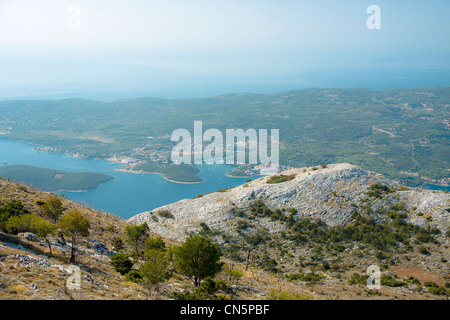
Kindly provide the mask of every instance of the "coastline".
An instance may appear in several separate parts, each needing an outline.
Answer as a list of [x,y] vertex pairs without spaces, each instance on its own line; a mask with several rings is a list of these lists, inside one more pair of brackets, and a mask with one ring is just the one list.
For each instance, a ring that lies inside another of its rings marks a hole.
[[127,173],[138,174],[158,174],[162,176],[166,181],[174,183],[183,184],[198,184],[204,182],[204,180],[197,182],[185,182],[168,179],[164,174],[157,172],[151,172],[135,171],[123,169],[115,169],[115,171],[123,172]]
[[225,175],[231,178],[249,178],[253,177],[253,175],[251,176],[234,176],[228,173],[225,174]]
[[[106,161],[113,163],[111,164],[124,165],[119,161],[115,161],[110,158],[94,158],[79,156],[66,152],[55,152],[36,150],[35,151],[36,147],[41,148],[52,148],[47,146],[37,143],[12,138],[7,135],[0,135],[0,139],[5,141],[22,143],[30,146],[34,151],[39,152],[50,154],[57,154],[67,156],[73,158],[95,160],[93,161],[102,160]],[[445,190],[450,187],[450,184],[446,183],[440,183],[432,182],[427,179],[421,178],[422,183],[420,188],[427,188],[431,190],[436,190],[432,186],[437,187],[437,190],[441,190]],[[196,184],[201,183],[205,180],[198,182],[184,182],[172,180],[168,179],[162,174],[165,180],[175,183],[186,184]],[[143,174],[153,174],[153,173],[129,171],[131,170],[114,169],[114,170],[128,173]],[[254,177],[256,175],[250,176],[234,176],[227,173],[225,175],[231,178],[239,178],[246,179]],[[64,190],[67,192],[86,192],[86,190],[70,191]],[[155,172],[153,172],[159,174],[161,173]],[[429,188],[431,184],[432,188]]]

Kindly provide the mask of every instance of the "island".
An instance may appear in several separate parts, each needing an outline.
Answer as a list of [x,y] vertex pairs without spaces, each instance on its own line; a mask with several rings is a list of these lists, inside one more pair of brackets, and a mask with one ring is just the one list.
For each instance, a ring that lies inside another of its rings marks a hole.
[[105,183],[114,179],[112,176],[98,173],[88,172],[69,172],[61,170],[50,169],[24,165],[8,165],[0,167],[0,176],[4,179],[8,179],[27,184],[44,191],[59,192],[63,191],[72,192],[82,192],[96,188]]
[[170,164],[148,163],[144,162],[142,163],[134,164],[130,164],[124,168],[117,170],[140,174],[160,174],[168,181],[176,183],[187,184],[192,184],[204,182],[202,178],[198,176],[199,171],[200,170],[191,165],[179,164],[181,165]]

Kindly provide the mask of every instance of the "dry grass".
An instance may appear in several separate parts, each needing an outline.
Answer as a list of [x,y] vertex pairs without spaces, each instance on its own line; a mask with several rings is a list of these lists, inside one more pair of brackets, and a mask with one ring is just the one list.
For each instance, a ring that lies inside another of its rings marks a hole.
[[[87,241],[82,243],[81,248],[88,251],[77,256],[77,264],[81,269],[81,290],[70,290],[65,287],[70,274],[52,267],[33,266],[27,267],[14,255],[22,254],[45,259],[52,265],[59,265],[66,269],[70,266],[70,252],[53,247],[54,257],[48,257],[48,247],[40,242],[31,242],[24,239],[11,238],[11,242],[15,241],[23,247],[13,247],[6,243],[8,238],[0,233],[0,299],[84,299],[88,300],[103,299],[135,300],[146,299],[170,299],[175,290],[194,290],[192,282],[183,276],[175,273],[173,277],[161,286],[160,291],[148,290],[137,284],[128,282],[108,264],[108,256],[87,254],[92,251]],[[252,265],[246,270],[245,263],[239,263],[223,258],[224,263],[242,274],[239,279],[230,279],[230,275],[223,271],[216,277],[242,287],[230,298],[245,300],[265,299],[272,290],[289,293],[289,296],[305,296],[320,300],[333,299],[440,299],[444,298],[422,292],[416,292],[403,288],[384,287],[376,296],[363,285],[349,285],[348,280],[355,271],[363,275],[368,264],[379,263],[374,257],[361,258],[356,250],[339,254],[339,259],[332,253],[323,252],[324,259],[331,261],[338,260],[332,264],[341,267],[330,271],[316,270],[319,274],[324,275],[325,279],[314,285],[299,281],[289,281],[283,276],[292,273],[310,273],[309,266],[300,266],[298,256],[285,255],[281,257],[278,249],[274,246],[263,248],[272,256],[277,258],[278,266],[283,272],[279,274],[272,274]],[[450,260],[448,245],[432,245],[427,246],[433,256],[425,256],[416,252],[400,255],[398,264],[391,266],[383,265],[382,271],[397,275],[400,279],[412,276],[418,279],[422,284],[427,281],[432,281],[442,285],[449,281],[448,264],[444,262],[444,257]],[[78,210],[88,218],[91,224],[91,233],[87,239],[94,239],[105,244],[110,250],[112,241],[117,237],[125,238],[123,231],[127,224],[125,220],[111,214],[92,209],[82,204],[63,199],[63,205],[68,210]],[[45,201],[51,194],[20,184],[0,180],[0,202],[20,199],[28,211],[39,215],[39,208],[36,204],[37,200]],[[283,248],[286,252],[298,251],[302,257],[311,257],[311,248],[294,248],[284,243]],[[164,239],[168,246],[181,244],[168,239]]]

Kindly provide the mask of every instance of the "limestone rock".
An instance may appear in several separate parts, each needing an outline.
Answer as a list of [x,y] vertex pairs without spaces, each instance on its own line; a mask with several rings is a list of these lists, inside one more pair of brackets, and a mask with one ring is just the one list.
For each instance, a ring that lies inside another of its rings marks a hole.
[[[131,218],[127,221],[133,224],[147,223],[152,231],[163,236],[178,240],[184,240],[189,232],[200,230],[200,222],[206,223],[210,229],[224,231],[231,230],[237,218],[235,214],[237,210],[244,210],[257,200],[261,198],[270,209],[294,208],[298,210],[297,217],[309,217],[313,219],[319,218],[330,226],[344,225],[350,220],[356,205],[361,204],[363,199],[367,198],[366,191],[372,184],[379,183],[392,187],[399,187],[398,183],[378,174],[347,163],[329,165],[325,167],[293,169],[280,173],[286,175],[295,175],[294,179],[282,183],[268,184],[269,176],[261,178],[231,189],[225,192],[217,192],[205,195],[199,198],[182,200],[156,209],[151,212],[144,212]],[[442,192],[416,188],[403,191],[399,190],[386,196],[384,200],[374,199],[371,205],[376,218],[376,209],[388,209],[390,203],[397,203],[402,200],[408,209],[423,212],[432,217],[431,221],[419,216],[408,217],[411,222],[421,225],[428,225],[439,228],[444,233],[449,227],[450,216],[446,209],[450,207],[450,194]],[[279,232],[285,229],[283,225],[266,219],[259,222],[271,232]],[[160,210],[168,210],[174,218],[163,218],[156,214]]]

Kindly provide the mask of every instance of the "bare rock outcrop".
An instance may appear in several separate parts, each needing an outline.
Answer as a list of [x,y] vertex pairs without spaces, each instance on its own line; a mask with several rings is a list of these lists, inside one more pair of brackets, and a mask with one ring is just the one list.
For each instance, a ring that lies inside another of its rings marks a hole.
[[[134,224],[146,222],[152,231],[163,236],[178,240],[183,240],[189,232],[199,230],[201,221],[214,230],[226,231],[233,228],[236,218],[236,211],[246,209],[257,200],[261,199],[271,209],[284,209],[296,208],[298,217],[319,218],[330,226],[345,225],[351,218],[356,206],[367,197],[366,191],[372,184],[381,183],[397,190],[382,201],[378,199],[373,200],[371,206],[375,215],[378,209],[388,208],[389,205],[402,201],[410,212],[423,212],[423,216],[416,215],[409,217],[412,222],[423,225],[428,224],[433,227],[437,227],[445,232],[449,227],[449,214],[446,209],[450,207],[450,194],[442,192],[418,189],[399,190],[396,182],[388,179],[384,176],[347,163],[329,165],[324,168],[320,167],[293,169],[280,173],[287,176],[296,175],[292,180],[273,184],[266,183],[270,176],[261,178],[223,192],[215,192],[196,199],[187,199],[158,208],[150,212],[144,212],[131,218],[127,221]],[[271,232],[277,232],[282,231],[284,227],[280,224],[266,219],[259,222]],[[164,210],[170,213],[169,217],[157,213]],[[427,220],[422,216],[433,217]]]

